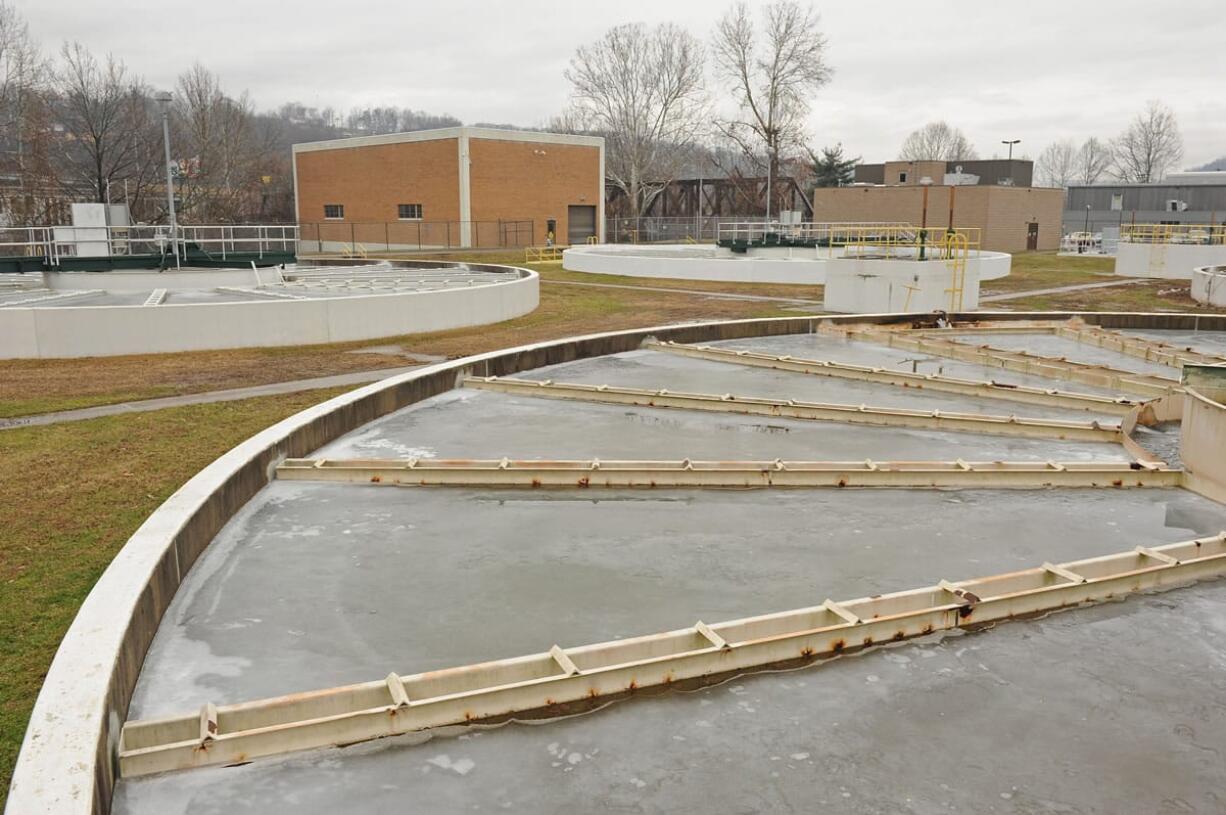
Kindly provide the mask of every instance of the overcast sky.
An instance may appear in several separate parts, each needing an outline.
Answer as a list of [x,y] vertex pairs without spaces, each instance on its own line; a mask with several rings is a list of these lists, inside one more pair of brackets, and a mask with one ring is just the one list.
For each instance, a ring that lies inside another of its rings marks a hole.
[[[930,0],[920,4],[851,0],[816,3],[828,41],[834,80],[817,95],[809,126],[813,146],[841,143],[870,162],[893,158],[908,131],[938,117],[964,129],[984,158],[1002,150],[1001,139],[1021,138],[1020,151],[1033,157],[1052,139],[1114,136],[1149,99],[1162,99],[1176,111],[1185,140],[1185,167],[1226,155],[1226,4],[1221,0],[1180,0],[1137,2]],[[248,90],[260,108],[293,100],[316,106],[395,105],[454,115],[462,120],[541,125],[565,104],[568,88],[562,73],[576,45],[598,38],[609,27],[626,22],[677,22],[705,40],[726,4],[719,0],[629,0],[596,2],[437,0],[400,1],[138,0],[110,3],[89,0],[14,0],[47,52],[55,52],[64,40],[79,40],[96,53],[112,52],[156,87],[170,86],[177,74],[197,60],[220,75],[228,91]]]

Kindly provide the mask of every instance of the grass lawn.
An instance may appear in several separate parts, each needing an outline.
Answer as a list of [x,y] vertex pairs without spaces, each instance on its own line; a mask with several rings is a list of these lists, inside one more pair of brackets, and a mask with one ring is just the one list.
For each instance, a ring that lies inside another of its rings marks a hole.
[[984,282],[981,288],[981,294],[1003,293],[1114,280],[1114,258],[1092,257],[1071,257],[1059,256],[1053,252],[1032,252],[1013,255],[1010,276]]
[[1226,309],[1211,307],[1198,303],[1190,297],[1190,284],[1186,281],[1170,280],[1140,281],[1131,285],[1020,298],[996,303],[984,304],[993,308],[1006,308],[1010,310],[1061,310],[1226,313]]
[[346,390],[342,388],[215,404],[191,406],[42,427],[0,431],[0,489],[0,811],[7,796],[9,780],[34,699],[61,638],[90,588],[122,545],[151,512],[192,475],[239,442],[280,419]]

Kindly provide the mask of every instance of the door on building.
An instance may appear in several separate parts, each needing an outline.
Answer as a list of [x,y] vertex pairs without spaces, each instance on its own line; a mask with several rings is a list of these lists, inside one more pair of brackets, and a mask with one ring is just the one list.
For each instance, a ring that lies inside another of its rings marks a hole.
[[1038,222],[1028,222],[1027,241],[1027,251],[1036,251],[1038,248],[1039,226]]
[[568,244],[573,246],[585,244],[589,237],[597,235],[596,222],[596,207],[592,205],[573,205],[568,207]]

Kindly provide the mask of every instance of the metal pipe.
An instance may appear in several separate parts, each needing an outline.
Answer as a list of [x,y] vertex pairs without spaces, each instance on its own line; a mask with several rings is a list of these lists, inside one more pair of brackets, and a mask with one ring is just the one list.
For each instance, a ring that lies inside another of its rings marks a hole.
[[174,191],[169,129],[169,107],[173,97],[170,92],[163,91],[156,94],[155,99],[161,106],[166,168],[168,212],[170,235],[176,268],[181,268],[181,262],[177,236],[177,224],[174,200]]

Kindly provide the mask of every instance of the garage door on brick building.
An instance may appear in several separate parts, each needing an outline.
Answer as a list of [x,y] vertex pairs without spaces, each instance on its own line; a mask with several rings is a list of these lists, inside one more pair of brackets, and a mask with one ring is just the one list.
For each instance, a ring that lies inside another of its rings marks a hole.
[[596,225],[596,207],[592,205],[570,205],[568,209],[568,245],[580,245],[586,243],[588,238],[597,234]]

